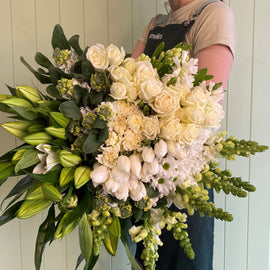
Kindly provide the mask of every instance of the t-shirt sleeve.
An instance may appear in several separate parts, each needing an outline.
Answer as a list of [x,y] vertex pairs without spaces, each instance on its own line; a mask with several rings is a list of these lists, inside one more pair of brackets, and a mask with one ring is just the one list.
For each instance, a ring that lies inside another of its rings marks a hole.
[[225,45],[229,47],[234,56],[236,44],[236,34],[234,17],[232,12],[230,8],[225,3],[221,2],[216,2],[218,3],[209,4],[201,13],[196,20],[187,37],[187,43],[192,44],[192,54],[194,55],[202,49],[215,44],[220,44]]

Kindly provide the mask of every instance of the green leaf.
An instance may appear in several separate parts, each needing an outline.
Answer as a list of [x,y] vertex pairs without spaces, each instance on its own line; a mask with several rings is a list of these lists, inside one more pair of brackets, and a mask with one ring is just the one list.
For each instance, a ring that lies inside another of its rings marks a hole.
[[109,134],[107,126],[105,128],[101,129],[98,135],[98,142],[103,143],[109,138]]
[[153,188],[149,186],[151,185],[147,184],[145,185],[148,197],[151,198],[158,197],[159,195],[159,191],[154,189],[155,188]]
[[113,220],[111,224],[108,229],[109,233],[113,236],[119,238],[121,237],[121,225],[118,217],[115,216],[113,219]]
[[161,42],[157,47],[154,52],[152,57],[157,57],[155,58],[159,57],[160,53],[164,50],[165,44],[164,42]]
[[86,60],[83,60],[81,66],[82,74],[85,80],[85,81],[89,82],[90,81],[90,77],[93,72],[95,71],[90,61]]
[[54,66],[50,66],[49,69],[49,70],[51,81],[54,85],[57,85],[58,83],[58,79],[59,81],[60,77],[58,73],[56,68]]
[[65,35],[62,28],[58,23],[54,28],[53,32],[52,41],[52,45],[53,49],[59,48],[61,50],[70,49],[70,47]]
[[78,85],[75,85],[74,88],[74,98],[77,105],[81,104],[85,106],[87,106],[88,105],[89,91],[87,88],[84,88]]
[[20,57],[21,62],[30,70],[39,81],[43,84],[47,84],[51,83],[50,77],[40,73],[41,72],[39,72],[35,70],[27,63],[23,57]]
[[42,182],[53,184],[58,183],[62,167],[60,164],[55,166],[52,169],[45,174],[34,174],[30,172],[27,172],[27,174],[28,174],[34,178]]
[[36,240],[35,251],[35,264],[36,270],[39,270],[41,265],[42,257],[45,247],[46,243],[52,240],[55,232],[55,227],[54,223],[55,217],[55,212],[54,205],[52,205],[49,210],[48,213],[46,220],[40,225]]
[[4,163],[0,163],[0,180],[4,179],[10,176],[14,171],[14,164],[11,162],[2,162]]
[[35,60],[39,65],[44,67],[47,68],[48,68],[53,65],[48,58],[41,53],[39,52],[37,52],[35,56]]
[[21,195],[30,189],[36,184],[36,180],[32,178],[33,177],[27,175],[27,176],[20,180],[12,189],[4,199],[1,204],[2,207],[2,205],[5,200],[10,198],[16,195]]
[[127,255],[134,270],[142,270],[142,269],[137,262],[132,254],[129,248],[129,247],[126,242],[123,242],[124,245],[126,250]]
[[67,101],[62,103],[59,108],[60,112],[61,112],[67,117],[76,120],[81,120],[82,118],[80,110],[77,106],[75,102],[73,100],[71,101]]
[[25,120],[29,120],[30,121],[34,120],[38,118],[38,114],[35,112],[27,108],[19,106],[17,106],[12,108],[15,112]]
[[93,133],[93,131],[90,131],[89,135],[88,136],[83,145],[83,150],[86,154],[91,153],[92,153],[96,152],[98,148],[99,148],[102,143],[97,140],[97,134]]
[[1,226],[10,221],[17,216],[16,215],[16,214],[18,210],[21,206],[23,202],[24,201],[20,201],[18,202],[6,210],[0,217],[0,226]]
[[22,157],[16,165],[15,168],[15,173],[18,173],[20,170],[25,169],[36,164],[40,161],[38,157],[38,153],[40,153],[39,151],[34,149],[30,149],[24,153]]
[[121,228],[121,239],[123,243],[126,243],[133,257],[135,257],[136,249],[136,242],[133,241],[129,233],[129,230],[132,226],[133,225],[130,218],[126,218],[128,219],[122,219],[120,220]]
[[12,96],[17,96],[16,89],[17,88],[14,88],[8,85],[6,85],[8,88]]
[[51,96],[57,99],[62,99],[62,97],[59,93],[59,92],[55,86],[53,85],[49,85],[46,89],[47,93]]
[[92,252],[93,244],[93,234],[92,232],[90,223],[86,214],[87,213],[84,213],[80,221],[79,226],[79,238],[80,248],[87,265],[89,264],[89,260],[91,256]]
[[198,86],[201,82],[209,80],[213,78],[213,76],[211,75],[207,75],[207,73],[208,69],[206,68],[202,68],[204,69],[200,69],[197,73],[198,74],[194,75],[194,86]]
[[97,116],[93,125],[93,128],[102,129],[104,129],[105,128],[107,124],[106,121],[105,121],[98,116]]
[[102,92],[98,92],[92,89],[90,92],[90,100],[91,104],[96,105],[98,105],[103,101],[103,97],[104,93]]
[[68,42],[70,45],[78,54],[79,55],[81,56],[83,54],[83,50],[80,48],[79,41],[79,35],[75,35],[71,37]]
[[84,270],[92,270],[94,267],[99,257],[99,255],[95,256],[92,252],[90,259],[89,260],[89,264],[87,265],[85,265]]

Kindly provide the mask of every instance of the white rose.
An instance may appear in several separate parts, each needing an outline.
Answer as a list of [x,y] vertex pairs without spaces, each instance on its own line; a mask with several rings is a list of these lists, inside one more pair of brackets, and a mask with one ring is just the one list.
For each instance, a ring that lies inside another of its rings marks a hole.
[[219,128],[220,127],[220,123],[224,116],[224,112],[222,107],[221,105],[217,103],[214,103],[210,105],[212,106],[206,106],[205,111],[206,116],[204,124],[206,126]]
[[90,174],[90,176],[92,180],[93,184],[95,187],[100,184],[104,183],[108,178],[108,168],[103,165],[96,167],[95,168]]
[[130,191],[130,195],[131,199],[135,201],[139,201],[143,198],[146,197],[147,194],[146,189],[143,183],[139,181],[138,182],[136,186],[136,187],[131,190]]
[[119,157],[117,163],[117,167],[120,172],[123,172],[127,174],[130,174],[130,170],[131,166],[130,162],[129,157],[123,155]]
[[154,151],[157,157],[161,158],[165,156],[167,153],[167,145],[165,141],[164,140],[160,140],[160,141],[156,143],[154,147]]
[[179,108],[180,104],[179,105],[180,98],[178,93],[165,86],[160,93],[156,96],[154,101],[152,105],[151,103],[150,105],[156,113],[160,115],[165,116],[175,111]]
[[142,83],[141,86],[139,95],[143,101],[148,102],[153,101],[156,96],[161,92],[162,88],[163,85],[161,81],[157,80],[154,78],[150,78]]
[[106,53],[109,60],[109,64],[112,65],[120,65],[122,62],[125,56],[125,52],[122,46],[120,50],[117,46],[116,46],[112,44],[106,48]]
[[134,82],[126,81],[125,84],[126,84],[127,92],[127,100],[130,102],[132,102],[136,100],[138,96],[138,85]]
[[91,46],[88,50],[86,54],[86,58],[90,61],[95,69],[99,71],[105,70],[108,66],[109,64],[109,60],[106,54],[106,51],[103,45],[101,44],[98,44]]
[[113,65],[108,68],[108,70],[110,73],[111,77],[114,82],[118,81],[125,82],[127,80],[131,80],[132,78],[132,77],[129,72],[125,68],[121,66],[117,66]]
[[110,92],[112,94],[110,94],[114,99],[118,100],[125,99],[127,94],[127,91],[125,83],[119,82],[115,82],[111,85]]
[[202,127],[198,125],[194,124],[191,124],[183,123],[181,124],[182,128],[181,136],[179,142],[185,144],[185,145],[189,145],[191,144],[200,137],[202,131]]
[[146,139],[150,140],[154,140],[156,137],[160,132],[159,121],[157,117],[158,116],[151,116],[149,117],[144,117],[143,128],[143,135],[144,135]]
[[135,71],[133,75],[134,81],[140,84],[149,79],[155,75],[157,74],[153,68],[152,64],[148,61],[137,61],[135,65]]
[[188,106],[180,109],[179,112],[178,116],[181,121],[181,122],[188,123],[203,124],[205,120],[206,116],[205,115],[204,107],[200,106]]
[[184,99],[181,100],[181,105],[185,106],[194,105],[200,105],[198,106],[206,105],[209,100],[209,94],[205,88],[200,86],[196,86],[191,92],[186,95]]
[[131,75],[135,72],[135,59],[130,57],[128,58],[126,58],[122,64],[123,67],[128,70]]
[[130,170],[131,174],[135,176],[136,178],[140,178],[141,174],[141,169],[142,167],[140,159],[138,155],[137,155],[134,154],[129,157],[130,163]]
[[144,121],[144,115],[140,112],[136,113],[134,113],[127,116],[126,122],[129,128],[134,132],[141,132],[143,123]]
[[169,119],[163,120],[160,121],[160,137],[166,140],[173,141],[178,141],[180,137],[181,131],[181,124],[178,118],[169,118]]
[[142,150],[142,157],[143,161],[148,162],[152,163],[151,162],[155,159],[155,154],[154,150],[150,147],[148,147],[144,146]]
[[116,198],[120,200],[124,200],[125,201],[128,197],[129,192],[128,185],[126,184],[121,184],[119,187],[119,188],[115,193]]

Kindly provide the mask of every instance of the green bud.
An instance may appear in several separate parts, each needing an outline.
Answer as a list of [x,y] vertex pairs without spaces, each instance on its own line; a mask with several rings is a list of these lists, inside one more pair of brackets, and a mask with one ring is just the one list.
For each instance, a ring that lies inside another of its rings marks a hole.
[[16,107],[18,106],[22,107],[33,108],[33,106],[29,101],[22,98],[11,98],[7,99],[0,102],[3,103],[7,105],[12,108],[12,107]]
[[77,168],[76,169],[74,175],[74,180],[75,188],[78,189],[85,184],[90,180],[90,176],[91,170],[89,167],[85,166],[81,166]]
[[45,183],[41,185],[42,189],[42,190],[46,199],[52,201],[58,202],[62,200],[62,196],[58,190],[57,188],[52,185],[48,183]]
[[24,137],[23,136],[23,140],[27,143],[31,145],[36,145],[48,143],[52,138],[50,135],[45,132],[40,132],[32,134],[31,134]]
[[49,127],[45,128],[45,130],[48,134],[53,136],[57,138],[64,139],[66,139],[65,132],[65,128],[58,128],[52,127]]
[[61,165],[64,167],[73,167],[78,165],[81,161],[81,157],[77,155],[73,154],[70,152],[66,150],[61,150],[59,154],[60,160]]
[[17,213],[17,217],[21,219],[26,219],[31,217],[37,214],[46,208],[51,204],[51,201],[44,199],[40,199],[38,200],[25,200],[19,209]]
[[60,125],[61,127],[66,128],[70,122],[71,120],[63,115],[63,113],[59,112],[51,112],[50,115],[56,123]]
[[41,186],[39,186],[34,188],[30,190],[29,190],[25,197],[25,200],[38,200],[45,199],[43,191]]
[[38,91],[34,88],[30,86],[17,86],[16,89],[16,93],[18,93],[18,95],[23,97],[34,103],[35,103],[40,100],[42,100],[42,98]]
[[27,129],[31,124],[30,122],[22,121],[16,121],[12,122],[7,122],[0,125],[7,131],[13,135],[19,138],[22,138],[28,135]]
[[19,150],[13,155],[12,160],[13,163],[17,163],[20,159],[21,160],[22,157],[25,152],[29,150],[27,149],[21,149]]
[[6,163],[1,163],[0,166],[0,179],[3,179],[10,176],[10,174],[14,172],[14,164],[10,162],[4,162]]
[[60,187],[63,187],[70,183],[74,178],[75,167],[66,167],[61,170],[59,182],[60,183]]
[[54,235],[54,238],[57,239],[61,237],[62,238],[66,235],[73,231],[77,226],[79,222],[80,218],[78,218],[74,220],[70,223],[66,224],[68,219],[70,219],[70,212],[67,212],[63,217],[60,222],[58,226]]
[[42,132],[44,130],[44,126],[42,124],[38,123],[35,123],[33,124],[28,127],[27,132],[31,133],[35,133]]
[[64,203],[64,206],[67,208],[75,208],[77,206],[78,202],[78,196],[76,194],[72,194],[68,200]]

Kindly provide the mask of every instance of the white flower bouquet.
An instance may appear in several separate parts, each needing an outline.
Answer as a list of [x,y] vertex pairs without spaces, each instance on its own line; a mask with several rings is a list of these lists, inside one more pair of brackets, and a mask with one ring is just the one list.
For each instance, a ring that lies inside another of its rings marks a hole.
[[[0,226],[17,217],[23,219],[31,217],[49,207],[47,218],[40,226],[36,242],[35,267],[40,270],[42,254],[46,243],[65,236],[78,226],[81,251],[77,264],[85,260],[85,269],[93,269],[103,243],[110,255],[115,255],[119,238],[123,241],[129,258],[134,269],[141,269],[133,257],[136,242],[143,241],[145,247],[142,257],[146,269],[155,269],[155,262],[158,258],[158,246],[163,244],[159,237],[163,229],[171,230],[174,236],[191,259],[195,256],[186,231],[186,214],[180,213],[185,208],[190,216],[196,211],[202,216],[207,215],[231,222],[232,216],[228,213],[216,208],[213,202],[209,202],[207,187],[244,198],[247,191],[255,191],[254,186],[238,177],[232,177],[230,171],[218,168],[218,158],[235,159],[236,155],[247,157],[268,148],[253,141],[238,140],[232,137],[225,139],[226,132],[218,132],[224,113],[221,104],[224,92],[220,84],[205,82],[212,78],[205,69],[197,71],[197,59],[189,58],[188,49],[180,44],[171,50],[164,52],[162,43],[151,58],[143,54],[136,60],[125,56],[125,50],[110,44],[106,49],[101,43],[82,50],[76,35],[67,40],[61,27],[57,25],[54,30],[52,40],[54,64],[40,52],[36,54],[35,60],[42,68],[35,70],[21,57],[23,62],[42,84],[48,84],[46,95],[31,86],[8,87],[12,95],[0,95],[0,110],[11,114],[16,121],[3,123],[2,127],[25,143],[0,157],[0,186],[6,181],[9,176],[24,175],[5,198],[10,200],[0,220]],[[180,212],[172,212],[168,207],[174,203]]]

